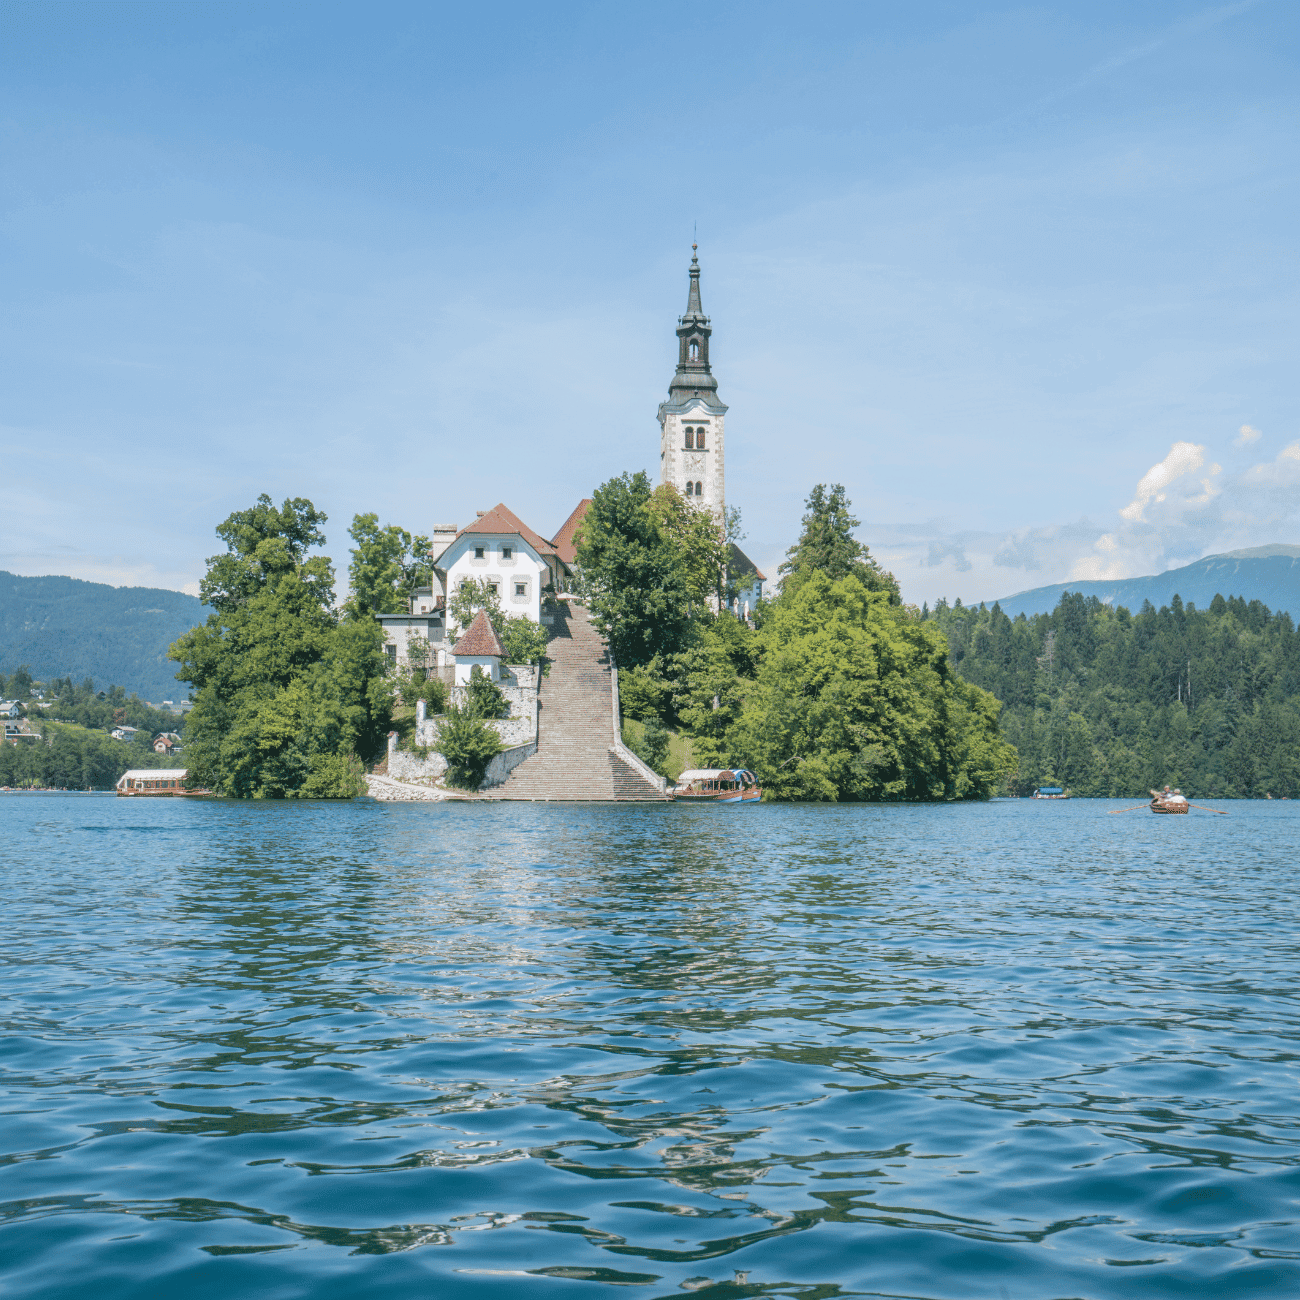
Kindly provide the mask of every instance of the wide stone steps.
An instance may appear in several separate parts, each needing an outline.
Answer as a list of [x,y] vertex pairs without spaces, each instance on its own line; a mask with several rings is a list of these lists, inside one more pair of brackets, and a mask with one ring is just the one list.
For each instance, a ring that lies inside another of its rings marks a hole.
[[547,651],[551,671],[540,682],[538,752],[512,771],[502,785],[484,793],[488,797],[507,800],[663,802],[667,797],[613,750],[612,681],[606,649],[582,608],[572,607],[567,617],[558,615]]

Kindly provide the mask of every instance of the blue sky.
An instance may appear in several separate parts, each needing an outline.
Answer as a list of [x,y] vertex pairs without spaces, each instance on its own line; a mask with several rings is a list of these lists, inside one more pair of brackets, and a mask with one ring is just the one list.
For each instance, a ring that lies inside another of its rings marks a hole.
[[0,421],[6,474],[0,569],[194,589],[220,520],[259,494],[308,496],[330,514],[328,551],[345,570],[348,521],[361,510],[421,532],[503,502],[548,534],[597,483],[625,469],[658,468],[657,409],[672,374],[693,224],[697,224],[714,365],[728,413],[728,501],[742,508],[750,553],[772,577],[814,482],[844,482],[874,552],[900,575],[907,600],[987,599],[1050,582],[1158,571],[1217,550],[1300,539],[1297,279],[1300,8],[1280,0],[1235,3],[572,5],[9,3],[0,8]]

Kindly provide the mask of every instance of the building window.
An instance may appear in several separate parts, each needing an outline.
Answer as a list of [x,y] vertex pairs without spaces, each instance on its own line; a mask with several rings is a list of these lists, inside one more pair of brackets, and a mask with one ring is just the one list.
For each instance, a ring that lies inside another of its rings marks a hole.
[[689,480],[686,485],[686,495],[689,497],[693,495],[694,491],[694,484]]
[[696,430],[696,447],[699,449],[705,449],[705,429],[701,427]]
[[389,643],[385,646],[385,650],[389,665],[395,665],[397,657],[397,645]]
[[503,559],[509,560],[512,556],[513,552],[512,547],[503,545],[501,554]]
[[485,559],[485,547],[475,547],[475,559]]
[[695,486],[695,496],[698,497],[702,496],[702,484],[700,481],[696,481]]
[[487,582],[487,588],[488,592],[494,595],[498,594],[499,589],[497,583],[491,582]]
[[698,341],[692,340],[689,349],[689,357],[692,362],[698,361],[699,357],[699,345]]
[[515,596],[526,596],[527,592],[527,587],[525,583],[515,583]]
[[694,445],[694,429],[688,425],[685,430],[685,445],[686,449],[693,449]]

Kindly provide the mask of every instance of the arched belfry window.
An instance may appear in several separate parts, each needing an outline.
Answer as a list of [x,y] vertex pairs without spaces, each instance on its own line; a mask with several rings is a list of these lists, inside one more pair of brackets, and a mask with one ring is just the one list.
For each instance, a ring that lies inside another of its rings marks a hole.
[[697,429],[696,438],[696,447],[699,449],[705,449],[705,429],[701,427]]
[[698,340],[691,340],[689,347],[689,359],[693,362],[698,361],[699,357],[699,344]]
[[685,429],[685,445],[686,449],[693,449],[694,445],[694,429],[688,425]]
[[689,497],[693,495],[693,489],[694,485],[690,480],[686,484],[686,495]]
[[695,487],[695,496],[702,496],[702,482],[696,480]]

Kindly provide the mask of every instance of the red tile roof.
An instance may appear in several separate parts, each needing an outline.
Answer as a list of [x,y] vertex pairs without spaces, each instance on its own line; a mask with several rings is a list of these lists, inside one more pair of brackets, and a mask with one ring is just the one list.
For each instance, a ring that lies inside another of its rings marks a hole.
[[458,536],[469,534],[515,534],[521,537],[540,555],[548,555],[556,553],[553,545],[526,525],[501,502],[482,515],[471,524],[464,528]]
[[576,562],[576,547],[574,543],[574,537],[592,502],[592,498],[583,498],[554,537],[553,542],[556,553],[565,564],[572,565]]
[[504,657],[504,651],[485,611],[479,609],[465,634],[453,647],[453,654],[457,656]]

